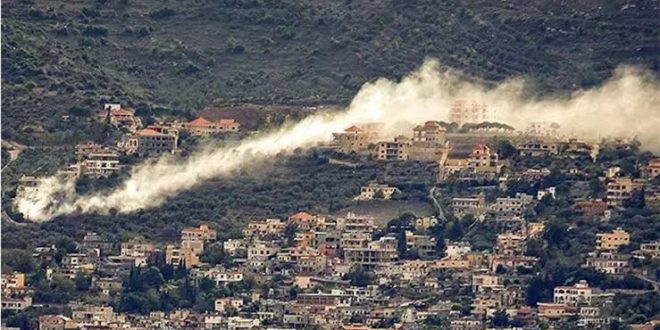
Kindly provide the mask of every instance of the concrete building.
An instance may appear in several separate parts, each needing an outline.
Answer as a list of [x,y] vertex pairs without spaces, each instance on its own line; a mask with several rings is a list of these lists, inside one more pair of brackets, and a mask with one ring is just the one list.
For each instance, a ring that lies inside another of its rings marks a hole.
[[170,132],[160,132],[150,128],[145,128],[130,137],[124,146],[124,148],[128,154],[136,153],[140,156],[156,156],[167,153],[172,153],[177,150],[178,144],[178,135]]
[[526,237],[522,235],[511,233],[506,233],[502,234],[498,234],[496,241],[496,250],[498,254],[509,255],[520,255],[524,252],[525,248]]
[[448,117],[449,121],[461,125],[468,123],[481,123],[489,120],[489,113],[488,108],[485,104],[481,104],[474,102],[469,103],[465,100],[457,100],[452,103]]
[[598,251],[589,255],[586,260],[582,267],[587,268],[592,268],[600,272],[607,274],[620,274],[624,272],[628,266],[628,260],[630,256],[622,255],[613,252],[605,251]]
[[218,134],[225,133],[234,133],[239,131],[240,127],[240,123],[233,119],[223,119],[212,121],[206,119],[202,117],[197,118],[184,124],[183,123],[183,128],[193,136],[197,136],[206,137]]
[[387,141],[379,142],[376,153],[376,159],[384,161],[403,161],[408,160],[409,156],[409,150],[411,146],[410,139],[404,136],[398,136],[392,141]]
[[577,306],[583,304],[590,305],[594,296],[593,288],[591,288],[587,282],[582,280],[572,286],[563,286],[555,287],[553,291],[553,300],[555,304],[564,304],[568,306]]
[[368,153],[370,145],[377,143],[382,133],[383,124],[379,123],[368,123],[366,124],[354,125],[344,130],[344,132],[338,133],[333,133],[334,140],[337,145],[338,150],[345,153]]
[[644,187],[644,181],[639,179],[635,179],[622,177],[620,178],[613,178],[607,185],[607,202],[609,206],[614,207],[619,207],[623,206],[625,201],[630,200],[634,191],[641,191]]
[[360,265],[367,268],[372,268],[380,264],[392,262],[398,260],[397,247],[397,241],[395,237],[385,236],[376,241],[370,242],[367,247],[353,248],[344,249],[344,256],[347,262]]
[[495,203],[491,205],[491,211],[500,216],[522,216],[527,209],[532,203],[534,199],[532,196],[527,195],[523,193],[517,193],[515,197],[501,197],[496,199]]
[[39,317],[39,330],[59,330],[78,329],[77,323],[72,319],[63,315],[43,315]]
[[181,234],[181,240],[200,240],[206,242],[215,241],[217,236],[217,232],[215,229],[209,228],[207,224],[203,224],[198,227],[187,227],[182,229]]
[[598,233],[597,236],[597,242],[596,242],[598,250],[615,250],[622,246],[630,244],[630,237],[629,233],[625,231],[621,228],[618,228],[609,233]]
[[436,162],[442,158],[444,153],[447,151],[446,144],[446,130],[441,126],[439,122],[433,121],[428,121],[421,125],[416,126],[413,130],[413,136],[410,147],[408,149],[408,159],[418,161]]
[[484,194],[480,194],[472,197],[456,197],[452,198],[451,204],[451,208],[452,212],[457,218],[461,218],[469,214],[477,217],[483,214],[487,209],[486,201]]
[[382,199],[384,200],[391,199],[393,194],[399,190],[395,187],[391,187],[386,184],[379,184],[375,182],[371,182],[366,186],[361,187],[360,195],[355,200],[363,200]]
[[516,148],[521,156],[539,157],[544,156],[548,156],[555,155],[559,153],[559,143],[554,142],[532,141],[528,141],[530,142],[521,143],[516,146]]

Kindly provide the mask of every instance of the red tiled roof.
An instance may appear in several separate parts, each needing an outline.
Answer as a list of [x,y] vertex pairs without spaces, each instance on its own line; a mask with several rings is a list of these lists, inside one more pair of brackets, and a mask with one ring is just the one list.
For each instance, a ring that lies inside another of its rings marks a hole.
[[314,216],[309,213],[305,212],[299,212],[290,216],[289,217],[290,220],[304,221],[305,222],[310,221],[313,217]]
[[440,123],[436,121],[428,121],[423,125],[419,125],[414,128],[414,131],[420,131],[435,130],[446,131],[445,129],[441,127]]
[[208,126],[212,124],[212,122],[202,117],[198,117],[198,118],[191,121],[186,124],[188,126]]
[[351,126],[349,128],[345,129],[345,132],[359,132],[363,130],[359,127],[355,125]]
[[115,116],[122,115],[131,116],[135,114],[131,111],[126,109],[120,108],[118,109],[111,109],[110,112],[111,116]]
[[488,152],[490,151],[490,149],[487,145],[483,144],[477,144],[473,149],[473,151],[477,151]]
[[147,128],[146,128],[137,132],[137,135],[140,136],[158,136],[165,135],[153,129]]

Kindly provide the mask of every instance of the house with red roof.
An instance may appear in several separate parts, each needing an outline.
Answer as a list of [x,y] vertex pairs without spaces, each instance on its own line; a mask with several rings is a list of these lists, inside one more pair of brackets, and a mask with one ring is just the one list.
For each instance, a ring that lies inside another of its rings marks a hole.
[[240,123],[234,119],[221,119],[216,121],[212,121],[207,119],[203,117],[199,117],[182,125],[184,126],[182,127],[192,135],[197,136],[207,137],[213,135],[224,133],[231,133],[238,132],[240,128]]

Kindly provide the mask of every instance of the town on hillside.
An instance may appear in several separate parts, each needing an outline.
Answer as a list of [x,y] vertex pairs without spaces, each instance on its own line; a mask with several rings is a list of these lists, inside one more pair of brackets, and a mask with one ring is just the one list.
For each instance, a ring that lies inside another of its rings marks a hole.
[[[331,142],[314,150],[336,168],[354,172],[366,164],[397,165],[403,177],[417,175],[418,163],[429,179],[413,197],[408,187],[386,177],[363,177],[346,201],[355,207],[348,211],[322,213],[307,209],[291,210],[286,216],[246,217],[241,232],[230,233],[210,219],[180,229],[176,240],[164,241],[139,235],[117,239],[96,231],[48,246],[29,246],[24,250],[3,251],[2,300],[3,323],[46,330],[69,329],[428,329],[474,330],[492,329],[659,329],[660,319],[660,159],[631,137],[607,137],[595,141],[569,135],[555,123],[538,121],[518,128],[498,122],[487,106],[467,101],[456,101],[446,121],[430,120],[411,124],[409,130],[387,137],[380,123],[354,123],[333,134]],[[233,118],[176,120],[145,125],[132,109],[118,104],[106,104],[94,119],[111,125],[121,134],[112,146],[86,142],[75,147],[75,160],[59,171],[59,175],[79,180],[100,180],[126,173],[131,166],[150,157],[186,157],[193,140],[240,139],[249,133]],[[16,189],[17,199],[38,189],[39,173],[21,178]],[[397,202],[398,214],[384,219],[369,212]],[[432,210],[425,215],[405,207],[414,197]],[[18,214],[9,214],[18,225],[30,223]]]

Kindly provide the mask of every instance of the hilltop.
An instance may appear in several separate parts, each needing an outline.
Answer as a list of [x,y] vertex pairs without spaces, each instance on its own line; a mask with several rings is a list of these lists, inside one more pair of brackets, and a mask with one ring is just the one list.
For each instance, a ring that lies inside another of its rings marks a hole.
[[190,116],[208,106],[245,103],[295,105],[345,104],[363,83],[379,77],[400,78],[428,57],[438,58],[443,65],[460,70],[470,79],[493,83],[515,76],[523,76],[533,83],[531,93],[554,93],[597,84],[608,77],[618,64],[632,64],[658,70],[657,1],[574,1],[569,3],[562,1],[299,1],[226,0],[220,1],[103,0],[99,1],[6,1],[2,10],[3,138],[29,144],[57,145],[74,143],[86,139],[101,141],[110,138],[109,133],[85,119],[105,101],[121,102],[135,108],[141,116],[175,115]]

